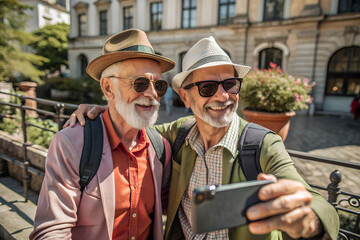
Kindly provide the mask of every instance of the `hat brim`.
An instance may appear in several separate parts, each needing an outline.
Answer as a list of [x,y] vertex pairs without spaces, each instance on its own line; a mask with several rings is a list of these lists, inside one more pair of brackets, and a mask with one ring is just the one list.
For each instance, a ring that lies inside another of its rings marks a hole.
[[178,73],[178,74],[174,76],[171,82],[173,89],[176,93],[177,93],[183,82],[190,73],[196,70],[205,68],[217,66],[228,65],[234,66],[235,69],[238,75],[238,77],[242,78],[246,76],[249,72],[251,69],[251,67],[249,66],[242,65],[226,62],[221,62],[223,61],[219,62],[213,62],[205,64],[197,68],[190,70]]
[[99,81],[102,73],[107,67],[117,62],[129,59],[138,58],[144,58],[156,60],[159,63],[162,73],[166,72],[170,70],[175,67],[175,62],[167,58],[160,55],[135,51],[125,51],[123,52],[119,52],[111,53],[97,57],[88,64],[86,71],[91,77],[98,81]]

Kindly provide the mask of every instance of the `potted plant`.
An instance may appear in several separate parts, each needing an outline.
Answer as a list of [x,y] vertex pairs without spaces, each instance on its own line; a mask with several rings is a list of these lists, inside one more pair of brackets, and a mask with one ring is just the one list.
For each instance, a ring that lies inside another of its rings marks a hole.
[[307,109],[312,100],[310,93],[315,83],[306,78],[294,77],[286,73],[283,73],[279,66],[273,63],[270,63],[270,68],[263,70],[255,69],[244,78],[242,89],[240,93],[240,97],[247,107],[243,111],[247,121],[257,123],[272,130],[280,135],[285,142],[289,127],[291,118],[295,115],[295,111],[300,110]]

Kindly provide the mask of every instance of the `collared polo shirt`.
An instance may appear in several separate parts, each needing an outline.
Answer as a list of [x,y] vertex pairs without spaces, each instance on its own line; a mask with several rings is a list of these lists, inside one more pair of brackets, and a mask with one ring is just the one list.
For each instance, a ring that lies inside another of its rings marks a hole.
[[181,204],[179,208],[179,217],[183,232],[187,239],[197,239],[195,240],[204,239],[228,239],[228,231],[227,229],[215,231],[203,234],[195,234],[192,230],[192,224],[191,201],[194,189],[200,187],[207,185],[222,185],[222,167],[223,151],[229,151],[234,158],[236,155],[238,138],[239,118],[235,112],[233,115],[232,121],[228,130],[220,142],[209,149],[205,153],[204,148],[204,143],[200,135],[197,124],[191,129],[185,140],[186,144],[190,144],[191,148],[197,153],[194,169],[193,169],[189,184],[182,198]]
[[151,215],[153,214],[155,201],[154,184],[151,169],[148,158],[148,152],[149,140],[144,129],[139,132],[140,136],[138,145],[129,151],[116,133],[110,116],[108,108],[103,115],[103,117],[112,153],[114,170],[115,190],[115,214],[113,231],[113,235],[112,239],[117,239],[142,240],[149,239],[151,233],[152,221]]

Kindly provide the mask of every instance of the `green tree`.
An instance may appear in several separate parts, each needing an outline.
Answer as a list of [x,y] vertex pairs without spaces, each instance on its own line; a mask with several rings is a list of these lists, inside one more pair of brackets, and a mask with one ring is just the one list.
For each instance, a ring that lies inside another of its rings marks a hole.
[[62,23],[54,25],[47,25],[39,29],[34,31],[33,34],[36,38],[35,42],[30,45],[35,49],[37,54],[45,57],[51,60],[38,68],[45,70],[50,70],[50,73],[60,69],[60,65],[64,65],[68,66],[67,55],[68,41],[69,29],[69,25],[65,23]]
[[35,65],[40,66],[45,62],[49,60],[48,59],[23,50],[22,47],[31,44],[34,38],[31,34],[24,31],[25,25],[28,17],[25,11],[32,8],[15,0],[0,0],[0,81],[10,81],[13,77],[15,73],[21,73],[24,77],[36,82],[41,83],[40,75],[41,76],[45,75],[43,71],[37,69]]

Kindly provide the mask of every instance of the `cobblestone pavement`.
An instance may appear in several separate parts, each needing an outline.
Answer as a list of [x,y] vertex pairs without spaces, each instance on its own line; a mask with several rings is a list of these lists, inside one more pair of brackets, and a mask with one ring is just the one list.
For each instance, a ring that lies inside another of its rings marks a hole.
[[[354,122],[350,116],[329,116],[323,115],[307,116],[303,114],[297,114],[291,121],[290,130],[284,145],[289,149],[307,152],[315,155],[333,158],[340,160],[352,161],[360,163],[360,121]],[[338,169],[342,175],[341,189],[344,191],[360,194],[360,189],[359,185],[360,179],[360,171],[358,170],[335,166],[327,164],[293,158],[295,166],[300,174],[307,182],[326,187],[330,182],[329,177],[332,171]],[[185,112],[186,109],[175,107],[171,116],[166,115],[165,109],[160,109],[158,123],[169,122],[183,116],[190,115],[190,112]],[[326,193],[319,191],[326,197]]]

